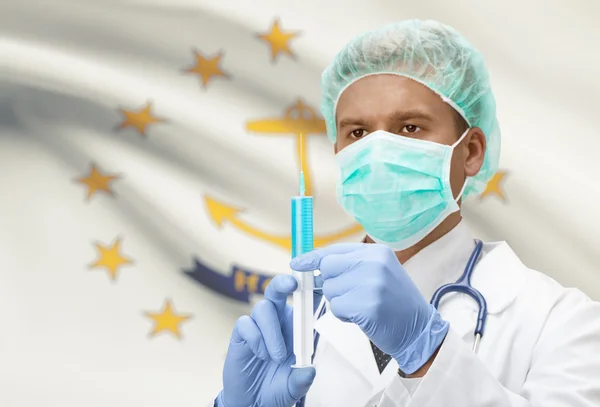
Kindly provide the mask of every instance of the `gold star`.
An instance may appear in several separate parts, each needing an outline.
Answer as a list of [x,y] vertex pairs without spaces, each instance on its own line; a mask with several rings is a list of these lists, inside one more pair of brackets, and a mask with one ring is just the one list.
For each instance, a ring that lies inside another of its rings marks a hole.
[[141,136],[146,136],[146,127],[152,124],[166,121],[165,119],[155,116],[151,111],[152,105],[149,101],[144,107],[137,111],[133,110],[119,109],[124,117],[124,121],[116,128],[119,130],[129,127],[134,127]]
[[98,191],[102,191],[107,193],[112,196],[114,196],[114,191],[111,190],[109,183],[121,177],[116,174],[108,175],[110,174],[104,174],[99,171],[94,163],[92,163],[89,175],[76,179],[75,181],[82,184],[86,185],[88,188],[86,200],[88,200]]
[[284,53],[295,59],[295,56],[289,46],[288,42],[295,37],[299,35],[299,31],[293,31],[285,32],[281,30],[279,19],[275,19],[269,32],[264,34],[259,34],[258,37],[269,44],[271,48],[271,58],[272,62],[275,62],[280,53]]
[[210,80],[216,77],[220,77],[229,78],[229,74],[223,71],[219,65],[224,54],[223,52],[220,52],[215,56],[211,58],[206,58],[203,54],[198,51],[194,51],[195,59],[195,65],[192,67],[185,70],[185,72],[195,74],[200,76],[202,80],[202,86],[206,87]]
[[155,324],[153,329],[148,336],[153,337],[159,333],[166,331],[171,332],[176,338],[181,339],[180,324],[193,317],[189,314],[177,314],[174,310],[170,299],[166,299],[163,308],[163,310],[157,313],[146,312],[145,315],[153,320]]
[[505,171],[498,171],[488,183],[485,189],[480,196],[480,200],[490,195],[495,194],[504,202],[506,201],[506,198],[500,185],[500,184],[503,179],[508,173]]
[[121,241],[118,237],[114,242],[110,248],[99,243],[95,243],[96,248],[99,253],[99,258],[89,268],[104,268],[107,270],[112,281],[115,281],[120,267],[134,263],[130,259],[124,256],[120,252],[120,247]]

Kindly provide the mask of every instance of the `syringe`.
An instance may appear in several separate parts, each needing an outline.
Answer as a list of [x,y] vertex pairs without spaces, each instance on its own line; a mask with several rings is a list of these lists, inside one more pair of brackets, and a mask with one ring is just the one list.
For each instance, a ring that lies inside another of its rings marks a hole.
[[[314,272],[292,272],[298,283],[298,288],[293,294],[293,350],[297,362],[291,367],[298,368],[312,366],[312,358],[314,351],[314,331],[313,306]],[[304,174],[301,170],[300,177],[299,195],[292,198],[291,206],[292,218],[291,232],[292,252],[292,258],[313,250],[314,243],[313,222],[313,197],[305,195],[306,191],[305,186]]]

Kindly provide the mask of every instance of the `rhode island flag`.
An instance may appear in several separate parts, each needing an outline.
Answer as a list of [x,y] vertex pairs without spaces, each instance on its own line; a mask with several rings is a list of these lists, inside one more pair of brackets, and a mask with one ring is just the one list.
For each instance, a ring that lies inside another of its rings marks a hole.
[[[274,274],[289,273],[290,243],[290,197],[296,194],[300,169],[305,171],[308,191],[315,199],[315,241],[318,246],[362,239],[362,229],[338,207],[335,198],[336,166],[320,109],[320,73],[345,41],[364,30],[418,14],[447,21],[477,40],[478,29],[439,9],[396,1],[320,2],[227,1],[149,0],[145,1],[71,0],[45,2],[5,0],[0,5],[0,401],[1,407],[170,407],[207,406],[221,388],[221,370],[233,324],[239,316],[249,312]],[[565,179],[578,176],[588,195],[598,197],[598,185],[583,179],[599,168],[588,151],[599,151],[597,136],[578,152],[580,166],[558,171],[553,161],[531,160],[509,144],[500,169],[482,196],[466,201],[466,220],[480,238],[508,240],[530,265],[545,271],[564,283],[580,285],[598,298],[598,279],[597,221],[580,223],[580,219],[598,219],[582,197],[567,206]],[[538,96],[526,86],[514,86],[515,76],[500,48],[482,40],[480,46],[489,60],[507,139],[545,137],[550,155],[567,145],[574,150],[574,133],[567,136],[532,113],[530,123],[523,125],[523,105],[552,108],[561,100]],[[547,226],[551,220],[569,215],[575,220],[555,229]],[[594,117],[583,114],[576,122],[583,129]]]

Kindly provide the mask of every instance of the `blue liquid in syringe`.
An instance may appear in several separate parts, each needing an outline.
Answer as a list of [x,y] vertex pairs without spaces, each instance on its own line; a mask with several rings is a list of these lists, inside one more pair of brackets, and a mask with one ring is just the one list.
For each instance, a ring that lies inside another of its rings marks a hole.
[[291,235],[292,249],[292,258],[305,253],[312,251],[314,247],[313,216],[313,196],[305,196],[305,188],[304,173],[300,172],[300,179],[299,195],[292,198],[292,208],[291,206],[292,223],[291,227],[292,231]]

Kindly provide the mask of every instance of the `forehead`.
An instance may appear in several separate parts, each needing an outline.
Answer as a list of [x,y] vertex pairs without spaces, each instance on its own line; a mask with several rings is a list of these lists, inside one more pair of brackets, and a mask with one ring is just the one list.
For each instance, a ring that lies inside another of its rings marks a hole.
[[417,110],[442,119],[447,117],[452,118],[452,108],[442,100],[440,96],[424,85],[411,79],[397,75],[382,74],[368,76],[360,79],[352,84],[341,94],[336,107],[336,122],[347,120],[366,119],[371,120],[382,119],[395,114],[399,111]]

